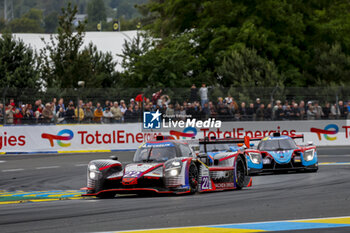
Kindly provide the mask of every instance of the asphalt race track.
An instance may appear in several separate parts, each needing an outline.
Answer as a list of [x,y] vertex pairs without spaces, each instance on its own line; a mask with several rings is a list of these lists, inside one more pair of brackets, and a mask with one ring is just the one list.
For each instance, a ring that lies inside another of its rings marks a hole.
[[[227,224],[318,218],[350,216],[350,148],[329,148],[319,149],[319,158],[320,168],[318,173],[295,173],[279,175],[266,175],[253,177],[253,186],[240,191],[230,191],[181,196],[168,196],[148,197],[126,196],[103,200],[91,198],[83,199],[5,204],[0,205],[0,232],[103,232],[158,228]],[[31,191],[78,190],[86,185],[86,164],[93,159],[110,157],[107,152],[97,154],[21,155],[0,155],[0,190],[13,191]],[[291,231],[316,233],[329,232],[350,232],[350,227]],[[121,161],[131,161],[133,152],[118,152],[118,156]]]

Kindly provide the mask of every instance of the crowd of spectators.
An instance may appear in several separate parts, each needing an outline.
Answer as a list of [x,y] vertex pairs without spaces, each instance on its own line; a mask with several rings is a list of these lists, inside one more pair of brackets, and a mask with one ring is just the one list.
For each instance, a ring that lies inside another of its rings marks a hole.
[[184,120],[188,118],[202,119],[213,118],[224,121],[252,121],[275,120],[307,120],[330,119],[345,119],[350,118],[350,102],[326,103],[320,106],[318,101],[303,101],[297,102],[293,100],[281,102],[279,99],[272,103],[262,103],[259,97],[252,103],[238,102],[230,96],[224,97],[220,97],[216,100],[210,100],[208,97],[208,89],[204,83],[200,88],[192,85],[188,100],[174,103],[168,95],[164,94],[162,89],[148,97],[142,93],[127,101],[123,100],[115,101],[107,100],[103,103],[89,101],[85,102],[81,100],[77,103],[71,100],[67,102],[62,98],[58,100],[55,98],[50,102],[44,104],[40,99],[31,104],[17,104],[13,98],[6,105],[0,104],[0,119],[2,123],[6,117],[6,124],[61,124],[84,123],[107,123],[140,122],[142,119],[142,111],[160,111],[164,117],[176,120]]

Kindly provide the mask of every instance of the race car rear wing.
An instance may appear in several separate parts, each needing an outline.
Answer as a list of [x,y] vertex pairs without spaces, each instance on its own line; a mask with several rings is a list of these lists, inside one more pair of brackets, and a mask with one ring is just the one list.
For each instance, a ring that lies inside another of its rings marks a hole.
[[[246,147],[246,148],[250,148],[250,142],[253,141],[259,141],[267,137],[254,137],[250,138],[249,136],[246,136],[242,139],[236,138],[226,138],[220,139],[212,138],[210,139],[207,137],[203,139],[199,139],[199,144],[203,144],[205,153],[207,152],[206,144],[225,144],[240,143],[244,143]],[[284,135],[293,138],[291,139],[296,139],[300,138],[304,140],[304,135],[302,134],[298,135]],[[279,133],[274,133],[273,135],[274,137],[278,137],[282,135]]]
[[241,143],[245,143],[246,145],[246,140],[248,143],[249,145],[249,139],[248,142],[246,138],[246,136],[244,139],[234,138],[225,138],[221,139],[211,138],[206,137],[203,139],[199,139],[199,144],[203,144],[204,146],[204,152],[207,153],[207,149],[206,145],[211,144],[224,144]]

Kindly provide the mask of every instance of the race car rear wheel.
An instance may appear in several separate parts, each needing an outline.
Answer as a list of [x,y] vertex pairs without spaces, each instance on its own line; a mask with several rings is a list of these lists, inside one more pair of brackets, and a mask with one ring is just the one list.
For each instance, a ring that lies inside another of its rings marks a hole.
[[198,190],[198,170],[195,164],[191,164],[189,168],[189,172],[188,176],[190,189],[190,194],[193,194],[197,192]]
[[236,166],[235,170],[236,174],[236,189],[242,189],[244,187],[245,181],[246,171],[246,167],[245,167],[243,159],[239,156],[238,155],[236,162]]

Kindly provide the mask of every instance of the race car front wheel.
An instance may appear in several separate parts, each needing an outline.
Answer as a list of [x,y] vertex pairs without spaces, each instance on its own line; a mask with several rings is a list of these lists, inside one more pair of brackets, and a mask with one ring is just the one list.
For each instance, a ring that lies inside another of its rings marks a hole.
[[189,173],[188,177],[189,179],[190,193],[192,194],[196,193],[198,190],[198,170],[195,164],[191,164],[189,168]]
[[236,162],[236,166],[235,170],[236,174],[236,188],[238,189],[242,189],[244,187],[245,181],[246,172],[244,163],[243,159],[239,156],[238,155]]

